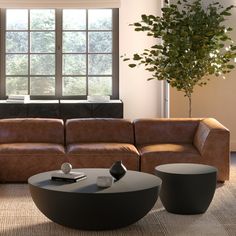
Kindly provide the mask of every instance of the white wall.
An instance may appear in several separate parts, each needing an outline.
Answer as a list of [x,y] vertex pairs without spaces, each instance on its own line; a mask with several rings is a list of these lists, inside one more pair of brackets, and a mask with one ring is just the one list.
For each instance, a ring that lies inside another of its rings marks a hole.
[[[236,68],[231,73],[226,75],[226,80],[216,77],[212,77],[210,82],[204,87],[198,87],[198,86],[194,89],[192,107],[192,111],[193,117],[213,117],[220,121],[224,125],[230,130],[231,142],[231,150],[236,151],[236,89]],[[171,117],[184,117],[188,116],[188,108],[187,99],[184,97],[182,92],[175,91],[177,90],[173,88],[170,91],[170,111]],[[236,8],[231,11],[232,15],[226,23],[226,24],[231,26],[234,29],[232,33],[232,38],[236,43]],[[228,6],[233,4],[236,2],[233,0],[219,0],[224,6]],[[204,0],[204,4],[209,4],[210,1]]]
[[[120,81],[119,79],[120,87],[120,98],[124,103],[124,117],[127,118],[132,119],[144,117],[161,117],[162,102],[161,101],[162,92],[161,85],[162,83],[156,80],[148,81],[146,79],[150,77],[149,72],[145,71],[144,67],[140,66],[139,68],[129,68],[127,62],[123,62],[120,58]],[[156,40],[151,37],[147,37],[145,32],[135,32],[133,27],[128,25],[141,20],[141,14],[152,14],[156,15],[161,13],[161,0],[121,0],[121,5],[119,18],[120,30],[119,28],[120,55],[124,55],[125,53],[130,56],[137,52],[142,52],[143,49],[148,48],[156,43]]]

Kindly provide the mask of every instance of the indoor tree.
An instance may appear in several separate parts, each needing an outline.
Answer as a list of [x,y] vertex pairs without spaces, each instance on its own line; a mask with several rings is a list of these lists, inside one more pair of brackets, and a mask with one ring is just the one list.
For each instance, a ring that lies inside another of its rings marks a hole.
[[142,31],[147,32],[147,36],[156,38],[158,43],[149,49],[144,49],[143,53],[137,53],[133,54],[132,58],[123,58],[124,61],[133,60],[129,65],[132,68],[138,65],[144,65],[146,70],[153,74],[148,80],[154,79],[167,81],[170,85],[180,91],[184,92],[184,96],[188,97],[189,105],[189,117],[191,117],[191,107],[192,95],[195,85],[201,86],[206,85],[210,77],[207,75],[213,75],[224,78],[224,74],[228,73],[233,69],[236,55],[235,51],[236,47],[229,34],[232,28],[224,25],[227,17],[231,15],[230,11],[234,6],[223,7],[219,2],[213,2],[204,7],[201,0],[196,0],[190,4],[187,0],[180,0],[175,4],[169,4],[165,0],[166,6],[162,8],[162,17],[142,14],[142,21],[132,24],[136,31]]

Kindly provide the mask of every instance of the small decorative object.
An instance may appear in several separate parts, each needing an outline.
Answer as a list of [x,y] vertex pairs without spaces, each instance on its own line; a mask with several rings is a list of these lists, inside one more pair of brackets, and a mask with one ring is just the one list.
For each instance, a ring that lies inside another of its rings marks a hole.
[[123,165],[121,159],[120,161],[116,161],[111,167],[110,170],[110,174],[117,180],[121,179],[126,173],[127,170],[125,166]]
[[72,169],[72,165],[70,163],[66,162],[61,165],[61,169],[64,174],[66,174],[70,173],[70,172]]
[[89,95],[91,96],[87,96],[88,103],[89,102],[109,102],[110,100],[110,96],[100,95]]
[[6,101],[8,103],[26,103],[30,101],[30,95],[9,95]]
[[72,166],[71,164],[66,162],[61,165],[61,170],[53,172],[51,176],[51,179],[54,180],[61,181],[74,182],[85,179],[86,177],[85,173],[81,172],[72,172]]
[[109,187],[113,184],[114,180],[113,177],[109,176],[98,176],[97,179],[97,186],[100,187],[105,188]]

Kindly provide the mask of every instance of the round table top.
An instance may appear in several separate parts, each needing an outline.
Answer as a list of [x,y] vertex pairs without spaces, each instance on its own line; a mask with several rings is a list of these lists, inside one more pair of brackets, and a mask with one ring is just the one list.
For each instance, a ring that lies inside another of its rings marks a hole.
[[31,185],[48,190],[55,191],[65,192],[88,193],[100,194],[102,193],[106,194],[107,193],[114,193],[131,192],[143,190],[153,188],[161,185],[161,180],[159,177],[149,174],[141,172],[133,171],[127,171],[123,178],[113,183],[112,187],[104,188],[98,187],[96,183],[98,176],[110,176],[109,169],[104,169],[92,168],[90,169],[72,169],[73,172],[84,172],[87,176],[87,178],[73,183],[68,182],[51,180],[51,175],[54,171],[45,172],[43,173],[37,174],[33,176],[28,179],[28,183]]
[[156,171],[164,173],[183,175],[188,175],[205,174],[215,172],[217,172],[217,168],[215,168],[215,167],[203,164],[187,163],[174,163],[170,164],[165,164],[157,166],[155,168]]

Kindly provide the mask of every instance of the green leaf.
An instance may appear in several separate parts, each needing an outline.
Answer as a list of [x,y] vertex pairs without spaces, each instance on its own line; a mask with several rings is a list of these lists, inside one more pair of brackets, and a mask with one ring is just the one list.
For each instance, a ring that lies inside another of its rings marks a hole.
[[155,20],[157,18],[153,15],[149,15],[149,19],[151,19]]
[[142,14],[141,17],[144,22],[146,22],[148,18],[148,16],[144,14]]
[[235,66],[230,64],[226,66],[228,67],[226,68],[230,69],[234,69],[235,67]]
[[231,13],[227,12],[228,11],[224,11],[220,13],[220,15],[227,16],[231,16]]
[[163,49],[163,46],[161,45],[155,45],[150,48],[157,49]]
[[231,45],[231,50],[236,50],[236,45],[232,46]]
[[127,61],[131,59],[129,58],[124,58],[123,61]]
[[136,64],[129,64],[128,66],[132,68],[136,67]]
[[141,58],[139,54],[134,54],[133,56],[133,60],[141,60],[142,58],[142,56]]
[[142,26],[140,23],[136,22],[137,23],[132,24],[137,27]]
[[235,7],[236,6],[232,5],[228,7],[224,10],[227,11],[228,11]]
[[150,58],[146,58],[146,63],[149,63],[154,61]]
[[219,44],[220,49],[221,48],[224,48],[225,45],[221,43],[222,44]]

